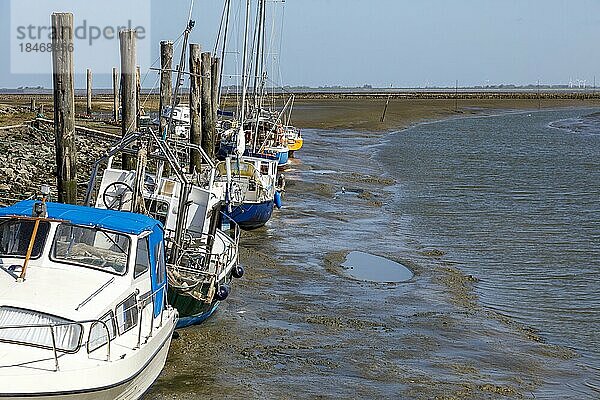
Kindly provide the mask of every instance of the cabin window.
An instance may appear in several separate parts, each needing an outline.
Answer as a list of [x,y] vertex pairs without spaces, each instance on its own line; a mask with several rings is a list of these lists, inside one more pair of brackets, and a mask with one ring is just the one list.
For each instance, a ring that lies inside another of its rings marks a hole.
[[[82,325],[52,315],[24,309],[4,306],[0,308],[0,342],[16,343],[26,345],[48,349],[52,349],[56,346],[57,351],[68,353],[73,353],[79,350],[83,333],[83,329]],[[54,333],[54,343],[53,340],[52,333]]]
[[52,259],[56,261],[68,263],[96,269],[119,275],[123,275],[127,272],[127,267],[130,243],[129,237],[125,235],[96,228],[86,227],[67,224],[61,224],[57,229],[54,241]]
[[91,325],[87,347],[88,353],[91,353],[99,349],[108,344],[108,342],[116,337],[116,329],[114,321],[114,315],[112,311],[110,311],[97,321]]
[[102,317],[100,318],[100,322],[101,321],[107,325],[109,332],[111,340],[115,338],[116,336],[116,330],[115,323],[114,314],[111,310]]
[[[8,220],[0,221],[0,256],[21,258],[26,256],[33,232],[34,228],[35,222],[30,220],[10,219]],[[39,258],[42,254],[50,226],[49,222],[41,221],[39,225],[31,255],[31,259]]]
[[269,164],[267,163],[261,163],[261,174],[264,175],[268,175],[269,173]]
[[156,246],[156,254],[157,258],[156,269],[156,276],[157,286],[161,286],[164,284],[166,275],[166,262],[163,244],[162,242],[158,242]]
[[139,277],[149,270],[150,266],[149,246],[148,241],[148,237],[138,240],[134,273],[134,279]]
[[119,334],[122,335],[130,330],[137,325],[138,321],[137,296],[133,294],[117,306],[115,313],[117,321],[117,325]]

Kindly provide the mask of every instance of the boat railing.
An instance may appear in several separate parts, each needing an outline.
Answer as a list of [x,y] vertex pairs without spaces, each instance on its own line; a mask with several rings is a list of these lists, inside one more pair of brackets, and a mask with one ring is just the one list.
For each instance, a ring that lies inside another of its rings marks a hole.
[[[55,373],[60,370],[59,360],[62,354],[77,354],[85,348],[89,356],[106,346],[104,361],[111,361],[111,344],[117,337],[118,328],[116,320],[111,310],[109,321],[102,319],[60,323],[38,324],[20,324],[0,326],[0,343],[4,343],[51,351],[53,356]],[[167,303],[166,285],[156,291],[141,295],[136,295],[136,301],[133,305],[122,310],[126,314],[130,312],[138,327],[137,338],[137,345],[131,350],[137,350],[151,338],[154,332],[155,322],[160,328],[163,323],[163,316]],[[144,335],[143,326],[143,319],[144,311],[151,304],[151,318],[147,335]],[[19,337],[18,331],[30,331],[32,330],[40,331],[34,336],[37,340],[26,340]],[[160,313],[155,316],[157,297],[162,294]],[[29,361],[23,364],[33,364],[37,362],[49,361],[48,357],[37,360]],[[48,334],[45,340],[41,339],[45,330]],[[87,341],[82,341],[87,331]],[[128,331],[118,334],[124,336]],[[100,329],[100,335],[96,329]]]

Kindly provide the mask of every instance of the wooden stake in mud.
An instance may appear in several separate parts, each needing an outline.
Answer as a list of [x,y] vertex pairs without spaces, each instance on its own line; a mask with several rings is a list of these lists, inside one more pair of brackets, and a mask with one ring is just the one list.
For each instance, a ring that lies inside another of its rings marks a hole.
[[75,204],[77,200],[77,185],[76,176],[77,166],[76,162],[77,158],[75,143],[75,102],[74,93],[73,26],[73,13],[53,13],[52,18],[53,35],[52,39],[53,49],[52,55],[53,67],[54,106],[54,121],[58,194],[58,201],[66,203]]
[[91,117],[92,111],[92,73],[91,69],[87,69],[87,103],[86,114]]
[[[190,68],[190,140],[192,144],[203,145],[202,130],[202,121],[201,114],[202,100],[201,96],[202,84],[202,78],[198,76],[201,75],[202,70],[201,47],[197,44],[190,44],[190,58],[189,62]],[[201,171],[202,158],[198,151],[190,149],[190,171]]]
[[[120,37],[121,69],[122,101],[122,135],[123,137],[130,133],[135,131],[137,124],[137,94],[136,71],[136,30],[123,30],[119,33]],[[128,155],[123,155],[123,169],[127,170],[131,170],[135,169],[135,161],[133,157]]]
[[211,92],[212,104],[213,118],[213,122],[216,123],[218,119],[218,111],[220,103],[219,93],[220,87],[221,62],[220,58],[216,57],[212,58],[211,71],[212,85]]
[[113,118],[116,123],[119,119],[119,81],[118,72],[116,67],[113,67],[112,73],[113,75]]
[[160,123],[159,127],[162,137],[166,139],[168,124],[168,118],[163,117],[164,109],[171,104],[173,92],[172,83],[173,46],[173,42],[167,41],[163,41],[160,43],[161,51],[161,70],[160,93],[160,104],[159,108],[160,116]]
[[456,79],[455,88],[455,112],[458,112],[458,85],[459,81],[457,80]]
[[202,62],[201,67],[202,82],[201,95],[202,137],[202,147],[209,157],[214,158],[215,154],[216,139],[215,136],[215,122],[213,118],[212,101],[212,77],[211,52],[206,52],[201,55]]
[[35,98],[31,98],[30,111],[31,112],[36,112],[36,102]]
[[380,120],[381,123],[384,123],[388,107],[390,102],[391,96],[392,95],[391,90],[390,93],[388,95],[387,99],[383,112],[382,116]]

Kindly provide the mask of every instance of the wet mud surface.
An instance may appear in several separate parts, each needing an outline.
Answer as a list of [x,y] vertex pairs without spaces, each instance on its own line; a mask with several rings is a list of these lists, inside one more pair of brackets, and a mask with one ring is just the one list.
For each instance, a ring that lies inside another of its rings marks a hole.
[[[145,399],[229,398],[233,399],[360,398],[467,399],[508,399],[557,397],[556,387],[580,378],[577,352],[546,342],[536,330],[481,305],[474,287],[481,277],[463,273],[464,267],[449,259],[445,250],[422,242],[417,235],[409,234],[406,228],[412,217],[398,210],[395,198],[402,195],[401,183],[385,175],[385,164],[376,155],[381,144],[380,135],[347,131],[305,130],[305,146],[286,173],[288,183],[283,210],[278,211],[266,228],[243,235],[241,257],[246,273],[243,279],[235,282],[231,296],[213,317],[201,326],[182,330],[179,339],[174,340],[165,370]],[[409,283],[389,284],[356,281],[334,271],[350,251],[361,251],[387,258],[407,266],[415,275]]]

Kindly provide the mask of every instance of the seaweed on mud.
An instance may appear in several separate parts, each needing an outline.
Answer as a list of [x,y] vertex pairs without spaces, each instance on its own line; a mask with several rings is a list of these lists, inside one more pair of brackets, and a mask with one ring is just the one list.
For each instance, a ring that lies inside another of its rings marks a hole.
[[437,249],[434,249],[430,250],[426,250],[421,252],[422,255],[426,257],[435,258],[440,258],[446,255],[446,252]]
[[345,181],[350,182],[368,184],[376,185],[389,186],[393,185],[396,183],[394,179],[378,176],[360,174],[355,172],[354,173],[342,175],[341,179]]

